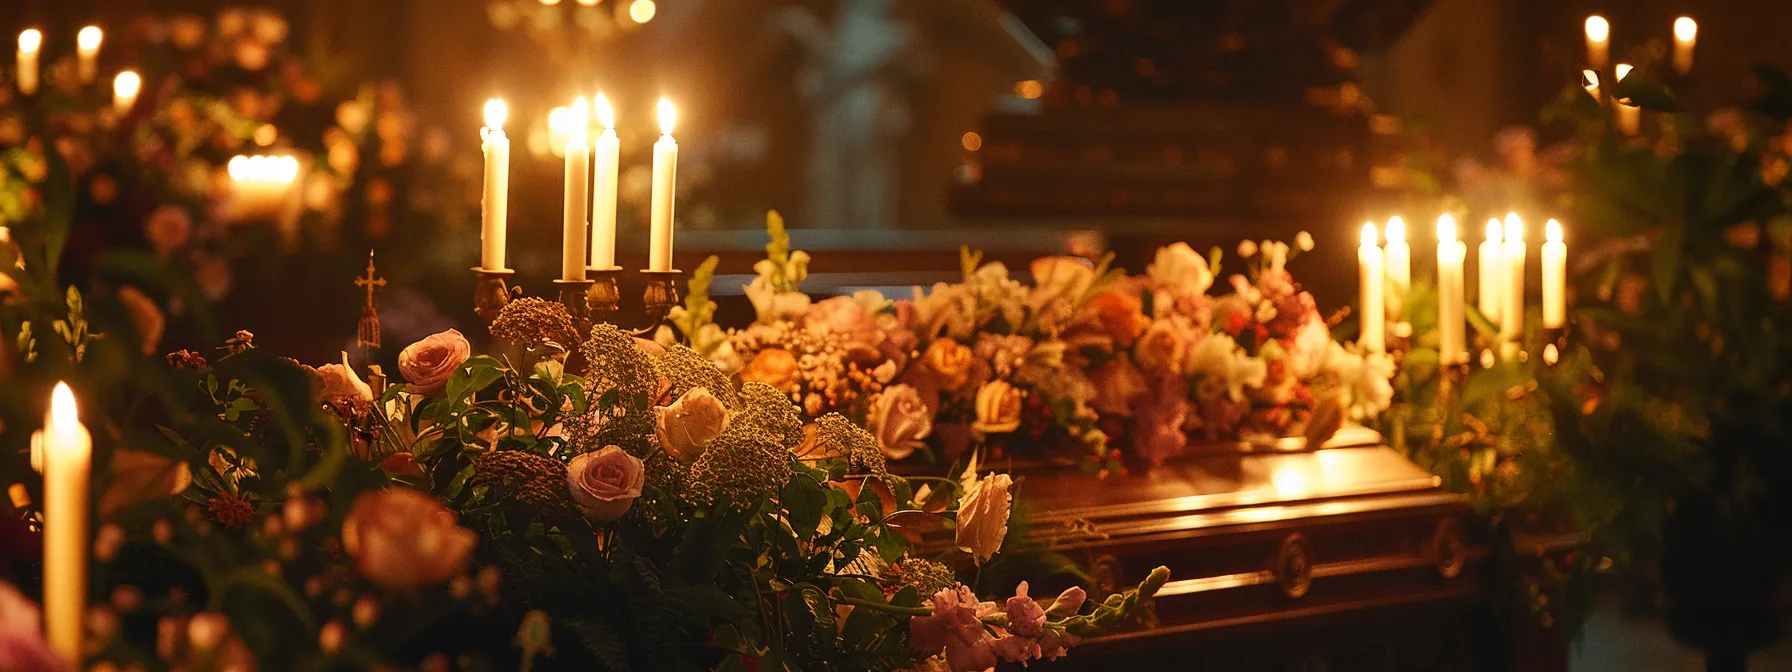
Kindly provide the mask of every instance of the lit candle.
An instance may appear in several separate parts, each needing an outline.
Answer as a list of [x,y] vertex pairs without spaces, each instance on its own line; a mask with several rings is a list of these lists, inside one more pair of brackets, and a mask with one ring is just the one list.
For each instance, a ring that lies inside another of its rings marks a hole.
[[[1525,275],[1527,250],[1525,245],[1523,224],[1517,213],[1509,213],[1505,221],[1505,235],[1504,252],[1507,269],[1504,278],[1507,282],[1500,334],[1504,344],[1503,349],[1515,349],[1518,341],[1522,338],[1524,325]],[[1508,357],[1514,355],[1516,351],[1508,353]]]
[[[1616,100],[1615,111],[1617,125],[1620,132],[1625,135],[1636,135],[1640,130],[1640,122],[1641,108],[1629,103],[1624,100]],[[1631,65],[1624,63],[1620,63],[1615,66],[1615,81],[1620,82],[1633,70]]]
[[1385,289],[1387,296],[1387,310],[1391,320],[1397,324],[1405,322],[1407,318],[1406,299],[1410,286],[1411,269],[1410,264],[1410,247],[1405,238],[1404,222],[1399,216],[1390,218],[1385,231],[1387,241],[1384,256],[1387,285]]
[[675,119],[675,111],[669,100],[661,98],[658,104],[658,116],[663,135],[654,145],[650,219],[651,229],[649,271],[672,271],[673,224],[676,181],[675,177],[678,147],[672,135]]
[[589,121],[588,104],[582,96],[574,101],[569,117],[571,134],[565,153],[565,181],[563,255],[563,280],[573,281],[586,279],[587,248],[587,209],[589,205],[590,148],[586,138]]
[[1602,101],[1601,94],[1599,75],[1597,71],[1589,69],[1583,69],[1582,86],[1595,101]]
[[1674,37],[1673,64],[1676,71],[1682,75],[1689,74],[1693,64],[1693,54],[1697,36],[1698,27],[1696,21],[1689,17],[1681,16],[1674,23],[1673,29]]
[[1449,214],[1443,214],[1438,219],[1437,225],[1438,245],[1438,289],[1439,303],[1440,363],[1450,365],[1467,362],[1464,313],[1465,292],[1464,287],[1464,263],[1466,255],[1466,245],[1457,240],[1456,222]]
[[481,268],[487,270],[505,270],[507,221],[509,141],[502,128],[507,115],[507,107],[502,99],[493,98],[487,101],[484,109],[485,125],[481,130],[482,150],[485,161],[482,207],[481,238]]
[[1504,307],[1503,291],[1506,287],[1503,279],[1505,267],[1502,244],[1503,240],[1501,223],[1496,219],[1490,219],[1486,229],[1486,237],[1478,249],[1478,286],[1479,298],[1477,306],[1484,317],[1497,327],[1502,321],[1501,317]]
[[52,647],[72,665],[79,663],[85,606],[87,556],[89,552],[88,517],[88,494],[92,443],[90,434],[79,421],[78,410],[72,393],[66,383],[58,383],[53,392],[45,427],[40,436],[43,457],[44,487],[43,523],[45,632]]
[[89,84],[93,82],[97,75],[97,59],[99,50],[103,37],[102,30],[98,26],[89,25],[81,29],[77,35],[77,72],[80,83]]
[[32,27],[21,32],[18,39],[17,66],[17,87],[20,92],[28,95],[36,92],[39,82],[39,55],[42,44],[42,32]]
[[1597,15],[1592,15],[1586,19],[1585,26],[1587,61],[1592,68],[1597,69],[1604,67],[1609,58],[1610,34],[1610,25],[1604,17]]
[[1561,226],[1557,220],[1551,219],[1546,224],[1546,240],[1541,250],[1542,284],[1543,310],[1542,308],[1543,328],[1559,328],[1565,325],[1565,262],[1566,250]]
[[129,113],[135,104],[141,89],[141,77],[133,71],[126,70],[119,73],[114,79],[114,109],[121,116]]
[[613,109],[601,93],[596,96],[596,109],[599,120],[605,129],[595,143],[592,215],[592,239],[590,257],[590,267],[598,269],[611,269],[616,267],[615,258],[617,202],[619,167],[619,139],[614,129],[615,123]]
[[1384,295],[1385,272],[1383,265],[1383,250],[1377,245],[1377,233],[1373,223],[1367,223],[1363,226],[1359,248],[1361,313],[1359,320],[1360,332],[1357,343],[1369,352],[1385,352],[1385,316]]

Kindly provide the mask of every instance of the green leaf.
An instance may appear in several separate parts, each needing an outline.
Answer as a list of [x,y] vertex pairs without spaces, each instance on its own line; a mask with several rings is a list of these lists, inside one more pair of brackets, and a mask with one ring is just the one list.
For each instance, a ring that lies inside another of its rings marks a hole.
[[837,632],[831,602],[820,588],[809,582],[796,585],[786,599],[786,616],[790,624],[792,633],[799,640],[807,640],[820,649],[824,657],[830,657],[836,649]]
[[781,495],[781,502],[791,526],[797,535],[805,540],[811,537],[819,526],[828,502],[828,490],[811,478],[792,478],[785,486]]
[[1675,113],[1684,111],[1684,107],[1666,87],[1642,73],[1633,71],[1616,83],[1612,90],[1613,97],[1644,109],[1659,112]]

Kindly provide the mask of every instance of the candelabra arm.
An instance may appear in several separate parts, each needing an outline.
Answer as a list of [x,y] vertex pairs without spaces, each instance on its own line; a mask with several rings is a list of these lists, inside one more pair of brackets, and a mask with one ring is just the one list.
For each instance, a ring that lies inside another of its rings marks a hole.
[[637,337],[651,337],[668,316],[672,308],[680,303],[679,285],[684,279],[683,271],[641,271],[647,280],[643,294],[641,321],[625,320],[621,308],[621,296],[618,279],[623,271],[620,267],[586,269],[594,279],[585,294],[585,308],[592,323],[609,323]]
[[684,279],[683,271],[675,270],[667,271],[643,271],[648,279],[643,295],[644,312],[647,318],[647,324],[635,333],[639,336],[650,337],[665,320],[671,309],[680,303],[679,285]]
[[588,335],[593,324],[588,296],[593,288],[600,283],[593,280],[568,280],[561,279],[552,281],[558,288],[558,298],[567,311],[581,339]]

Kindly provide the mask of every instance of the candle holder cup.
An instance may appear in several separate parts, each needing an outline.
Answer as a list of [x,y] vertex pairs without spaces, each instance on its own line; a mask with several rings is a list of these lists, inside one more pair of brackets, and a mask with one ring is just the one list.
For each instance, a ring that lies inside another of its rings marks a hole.
[[672,308],[680,303],[679,284],[684,280],[684,273],[678,270],[662,271],[641,271],[647,280],[643,293],[642,310],[642,321],[638,327],[622,323],[621,296],[618,279],[623,271],[620,267],[587,269],[594,279],[585,296],[587,313],[593,321],[612,324],[636,336],[650,337],[664,321]]
[[477,266],[471,269],[477,277],[474,295],[474,306],[476,314],[488,325],[493,322],[510,300],[510,290],[505,280],[515,274],[512,269],[485,269]]

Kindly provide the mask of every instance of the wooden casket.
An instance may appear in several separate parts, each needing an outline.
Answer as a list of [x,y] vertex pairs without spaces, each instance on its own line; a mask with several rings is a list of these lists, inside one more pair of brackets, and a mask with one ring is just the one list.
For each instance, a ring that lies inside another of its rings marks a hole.
[[1274,446],[1216,445],[1149,471],[1097,480],[1075,471],[1026,471],[1018,489],[1033,511],[1031,534],[1040,542],[1085,564],[1102,590],[1127,587],[1161,564],[1173,570],[1155,605],[1156,628],[1090,640],[1045,670],[1514,670],[1507,621],[1493,608],[1495,567],[1485,527],[1478,522],[1464,496],[1441,489],[1439,480],[1384,444],[1373,430],[1346,428],[1319,450],[1304,450],[1298,438]]

